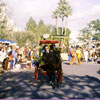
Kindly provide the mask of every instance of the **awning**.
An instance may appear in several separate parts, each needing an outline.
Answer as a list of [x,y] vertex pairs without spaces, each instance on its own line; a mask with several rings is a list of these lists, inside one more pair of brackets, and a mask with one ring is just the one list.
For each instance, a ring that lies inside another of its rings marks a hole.
[[54,44],[59,43],[59,41],[53,40],[41,40],[40,43],[43,44]]
[[14,42],[9,40],[1,39],[0,38],[0,42],[4,43],[13,44],[17,44]]

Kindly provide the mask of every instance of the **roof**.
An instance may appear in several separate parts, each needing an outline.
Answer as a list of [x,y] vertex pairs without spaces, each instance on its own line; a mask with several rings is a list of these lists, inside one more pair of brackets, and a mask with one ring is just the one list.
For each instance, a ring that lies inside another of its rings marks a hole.
[[56,40],[55,40],[41,40],[40,43],[43,44],[55,44],[60,42]]
[[15,44],[17,43],[14,42],[9,40],[1,39],[0,38],[0,42],[4,43]]

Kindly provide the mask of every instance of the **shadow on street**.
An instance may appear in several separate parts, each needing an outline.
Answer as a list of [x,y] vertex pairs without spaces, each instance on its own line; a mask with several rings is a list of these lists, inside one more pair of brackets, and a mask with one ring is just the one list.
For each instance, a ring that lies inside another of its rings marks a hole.
[[67,75],[63,74],[63,79],[62,84],[61,84],[59,89],[51,89],[53,88],[49,85],[49,81],[47,76],[39,76],[38,82],[36,86],[34,83],[34,73],[32,72],[8,72],[0,76],[0,99],[50,99],[54,98],[59,99],[96,99],[96,98],[100,99],[100,80],[97,79],[97,78],[90,76],[85,76]]
[[[63,64],[70,65],[70,62],[67,62]],[[77,63],[72,64],[75,65],[77,65]]]
[[97,73],[100,74],[100,70],[98,70]]

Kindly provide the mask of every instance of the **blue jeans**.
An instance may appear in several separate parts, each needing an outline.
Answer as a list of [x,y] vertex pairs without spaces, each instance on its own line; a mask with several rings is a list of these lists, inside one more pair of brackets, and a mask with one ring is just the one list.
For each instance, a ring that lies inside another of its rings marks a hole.
[[9,61],[11,66],[11,69],[13,69],[14,61]]

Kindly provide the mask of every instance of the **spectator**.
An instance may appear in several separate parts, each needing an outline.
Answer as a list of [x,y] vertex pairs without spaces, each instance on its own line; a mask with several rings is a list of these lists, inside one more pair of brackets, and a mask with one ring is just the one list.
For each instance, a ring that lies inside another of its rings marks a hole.
[[12,49],[13,61],[13,67],[14,67],[16,63],[17,65],[17,56],[16,47],[14,45]]
[[9,59],[10,65],[9,64],[10,67],[8,68],[13,69],[13,58],[12,51],[10,51],[8,57],[9,55]]
[[88,56],[89,56],[87,48],[86,50],[85,48],[84,53],[85,62],[88,62]]

